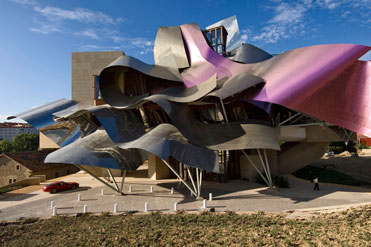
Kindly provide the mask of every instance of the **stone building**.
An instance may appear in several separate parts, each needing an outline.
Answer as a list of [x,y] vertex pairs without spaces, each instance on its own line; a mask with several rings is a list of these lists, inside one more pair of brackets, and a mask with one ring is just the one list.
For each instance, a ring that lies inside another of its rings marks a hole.
[[45,164],[44,161],[45,157],[52,151],[26,151],[24,152],[19,152],[0,154],[0,186],[3,186],[20,181],[27,178],[37,175],[45,175],[46,179],[50,179],[58,177],[67,175],[79,171],[77,167],[73,165],[63,164]]

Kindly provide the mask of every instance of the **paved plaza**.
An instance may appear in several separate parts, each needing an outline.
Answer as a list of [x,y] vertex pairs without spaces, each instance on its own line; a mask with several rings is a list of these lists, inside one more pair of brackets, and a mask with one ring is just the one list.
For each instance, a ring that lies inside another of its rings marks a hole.
[[[88,205],[88,212],[94,213],[107,212],[113,212],[114,204],[118,204],[118,213],[137,212],[143,212],[145,203],[148,202],[148,211],[173,212],[174,202],[178,203],[177,209],[192,212],[203,211],[203,200],[194,198],[187,189],[175,179],[154,181],[147,178],[127,177],[125,181],[124,196],[119,195],[87,174],[78,173],[62,178],[61,180],[80,183],[80,189],[54,194],[45,193],[39,189],[29,193],[20,193],[16,191],[0,195],[0,221],[11,221],[23,218],[38,217],[42,218],[52,216],[51,201],[54,201],[58,215],[69,215],[83,212],[84,205]],[[290,188],[274,190],[255,183],[248,182],[243,180],[232,180],[227,183],[222,183],[203,181],[202,188],[202,197],[209,200],[209,192],[214,196],[212,201],[207,200],[207,208],[213,208],[217,211],[232,211],[249,212],[254,211],[277,212],[315,210],[321,208],[336,208],[371,203],[371,190],[347,186],[320,183],[321,192],[313,191],[313,185],[309,182],[289,176]],[[81,201],[76,200],[81,193]],[[128,192],[130,185],[133,192]],[[171,188],[175,189],[171,195]],[[153,192],[150,191],[153,185]],[[105,195],[102,195],[102,188]]]

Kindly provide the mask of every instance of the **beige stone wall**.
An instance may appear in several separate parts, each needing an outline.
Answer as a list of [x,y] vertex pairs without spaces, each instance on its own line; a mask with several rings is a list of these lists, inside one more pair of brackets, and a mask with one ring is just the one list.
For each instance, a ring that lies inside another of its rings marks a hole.
[[[0,156],[0,186],[4,186],[9,184],[11,179],[11,183],[22,180],[29,177],[30,175],[30,171],[15,161],[3,155],[4,156]],[[17,170],[17,166],[19,166],[19,170]]]
[[[246,179],[252,182],[256,181],[257,176],[259,176],[258,172],[255,169],[250,163],[243,153],[240,158],[240,164],[241,178]],[[278,172],[278,168],[277,151],[273,150],[266,150],[271,175],[276,175]],[[254,150],[249,156],[262,174],[263,172],[264,174],[264,170],[261,164],[261,163],[260,159],[258,155]],[[261,149],[261,155],[264,157],[263,151]]]
[[72,165],[66,165],[64,166],[56,167],[48,169],[41,170],[33,172],[32,171],[32,176],[37,175],[45,175],[47,180],[50,179],[54,178],[68,175],[74,173],[78,172],[79,170],[76,166]]
[[328,147],[329,142],[303,142],[297,144],[289,149],[278,154],[278,169],[280,174],[290,174],[317,160],[319,160],[323,155]]
[[115,51],[111,51],[109,52],[76,52],[72,53],[72,64],[71,62],[72,70],[72,100],[85,103],[93,106],[94,100],[94,75],[99,75],[102,69],[108,65],[116,59],[124,54],[123,52]]
[[11,184],[6,185],[4,186],[0,186],[1,189],[9,188],[17,186],[24,186],[35,185],[39,185],[40,183],[41,182],[39,177],[29,177]]
[[148,177],[152,179],[152,180],[156,180],[161,179],[170,178],[170,170],[164,163],[160,158],[154,155],[151,155],[148,160]]
[[60,148],[58,147],[60,146],[55,143],[49,138],[47,136],[40,132],[39,135],[39,148],[42,149],[47,149]]

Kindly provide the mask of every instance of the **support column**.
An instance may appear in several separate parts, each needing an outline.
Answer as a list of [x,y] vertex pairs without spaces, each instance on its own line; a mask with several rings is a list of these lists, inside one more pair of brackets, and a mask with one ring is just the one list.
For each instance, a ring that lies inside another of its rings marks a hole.
[[122,179],[121,183],[120,192],[121,194],[125,194],[123,192],[124,185],[124,183],[126,176],[127,170],[123,170]]
[[193,190],[192,189],[181,177],[176,171],[167,161],[163,160],[161,161],[163,161],[165,165],[167,165],[170,170],[177,176],[186,187],[190,190],[193,195],[197,197],[197,195],[195,191]]
[[78,165],[75,165],[78,167],[82,170],[83,170],[96,179],[100,182],[105,185],[109,188],[115,191],[116,192],[120,193],[120,191],[109,184],[103,180],[96,176],[92,173],[86,169],[85,170],[82,166]]

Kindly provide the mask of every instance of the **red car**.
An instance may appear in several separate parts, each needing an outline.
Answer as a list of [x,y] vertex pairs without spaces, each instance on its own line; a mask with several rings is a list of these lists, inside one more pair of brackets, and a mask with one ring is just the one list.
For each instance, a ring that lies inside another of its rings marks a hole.
[[43,187],[42,190],[45,192],[55,193],[59,191],[62,191],[71,189],[75,189],[79,187],[79,184],[74,182],[73,182],[55,181]]

